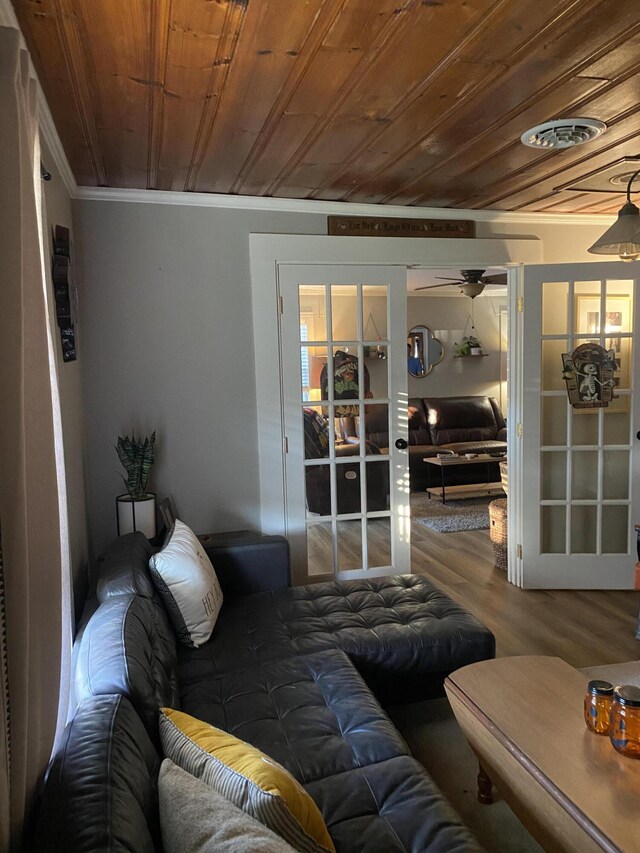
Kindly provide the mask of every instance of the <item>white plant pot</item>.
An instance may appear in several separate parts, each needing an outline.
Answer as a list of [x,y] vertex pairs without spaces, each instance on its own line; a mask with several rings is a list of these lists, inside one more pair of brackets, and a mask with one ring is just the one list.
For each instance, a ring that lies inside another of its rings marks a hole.
[[141,532],[150,539],[156,537],[156,494],[149,493],[143,498],[134,500],[127,493],[116,497],[117,517],[117,531],[119,536],[136,530]]
[[482,355],[482,348],[480,347],[471,347],[470,352],[470,354],[475,356],[480,355]]

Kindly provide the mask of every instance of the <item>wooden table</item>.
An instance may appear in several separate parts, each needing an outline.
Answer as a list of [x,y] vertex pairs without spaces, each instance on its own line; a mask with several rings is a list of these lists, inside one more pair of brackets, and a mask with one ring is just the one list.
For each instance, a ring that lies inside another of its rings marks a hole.
[[[440,468],[441,480],[441,485],[437,487],[428,487],[425,492],[440,498],[445,505],[447,494],[451,500],[483,496],[495,494],[496,496],[504,494],[501,481],[489,482],[489,464],[505,460],[506,456],[497,457],[486,454],[479,454],[471,458],[452,454],[441,457],[433,456],[423,458],[423,462]],[[454,467],[477,464],[484,462],[487,466],[487,482],[482,483],[445,486],[445,469]]]
[[594,735],[586,729],[583,717],[583,702],[587,677],[560,659],[551,657],[513,657],[480,662],[453,672],[445,682],[446,692],[458,722],[484,769],[499,789],[504,799],[546,851],[625,851],[632,853],[640,852],[640,761],[621,756],[612,748],[608,737]]

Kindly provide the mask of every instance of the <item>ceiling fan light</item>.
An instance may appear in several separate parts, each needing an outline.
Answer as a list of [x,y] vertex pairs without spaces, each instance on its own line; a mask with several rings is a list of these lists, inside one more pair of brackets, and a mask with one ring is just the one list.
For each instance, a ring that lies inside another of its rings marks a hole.
[[485,284],[481,282],[466,282],[462,284],[461,283],[460,288],[461,292],[472,299],[479,295],[484,290]]
[[617,220],[613,224],[587,251],[592,254],[617,255],[624,261],[636,260],[640,255],[640,211],[636,205],[629,201],[619,211]]

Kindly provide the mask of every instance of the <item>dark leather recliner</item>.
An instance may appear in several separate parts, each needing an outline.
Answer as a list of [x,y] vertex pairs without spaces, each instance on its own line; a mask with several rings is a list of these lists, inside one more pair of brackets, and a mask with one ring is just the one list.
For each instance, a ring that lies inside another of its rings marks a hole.
[[[389,472],[388,461],[365,463],[366,491],[366,506],[362,506],[361,493],[361,468],[359,460],[352,463],[337,463],[336,468],[336,491],[337,513],[344,514],[386,510],[389,505]],[[331,511],[331,496],[330,465],[312,465],[305,468],[306,499],[308,511],[320,515],[329,515]],[[329,451],[328,426],[325,419],[313,409],[305,409],[303,413],[305,436],[305,459],[327,459]],[[358,456],[360,452],[359,443],[336,445],[335,452],[337,459]],[[365,448],[367,455],[381,455],[379,447],[370,441],[365,441]]]

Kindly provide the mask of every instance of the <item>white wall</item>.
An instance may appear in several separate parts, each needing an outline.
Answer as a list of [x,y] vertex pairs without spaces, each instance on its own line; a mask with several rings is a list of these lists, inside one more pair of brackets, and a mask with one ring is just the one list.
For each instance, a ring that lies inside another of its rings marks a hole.
[[444,359],[426,376],[418,379],[409,375],[408,390],[410,397],[477,395],[500,397],[500,359],[499,308],[506,305],[506,296],[489,296],[481,295],[474,300],[474,317],[477,336],[482,343],[486,358],[454,358],[454,343],[459,342],[464,334],[470,334],[470,322],[471,300],[466,297],[453,296],[447,297],[409,296],[407,309],[407,330],[416,325],[427,325],[444,344]]
[[116,534],[114,498],[124,489],[114,445],[119,434],[157,431],[156,460],[149,485],[162,497],[172,495],[181,518],[200,532],[257,527],[259,497],[257,435],[262,425],[256,404],[248,233],[253,232],[320,233],[326,226],[326,217],[116,202],[75,202],[76,230],[83,287],[81,306],[82,343],[87,379],[85,394],[87,434],[90,527],[93,550],[98,553]]
[[[52,322],[52,336],[58,371],[65,459],[66,481],[69,521],[70,546],[76,604],[76,611],[81,607],[86,590],[88,553],[87,534],[87,516],[84,471],[84,411],[82,391],[83,345],[82,330],[78,329],[78,360],[66,363],[62,360],[59,330],[54,316]],[[50,260],[53,254],[53,231],[55,224],[70,228],[72,240],[74,233],[72,217],[71,201],[51,155],[43,143],[42,150],[42,160],[52,175],[52,181],[43,182],[48,252],[47,265],[50,269]],[[56,305],[51,291],[51,305]],[[52,291],[52,283],[50,278],[48,284]]]
[[[160,497],[172,495],[182,518],[200,532],[259,526],[257,435],[263,425],[256,405],[248,234],[253,233],[326,234],[326,214],[274,212],[112,201],[76,200],[74,216],[82,288],[80,305],[87,433],[88,501],[93,552],[100,551],[116,533],[114,497],[123,490],[114,444],[119,433],[157,431],[157,460],[150,483]],[[542,236],[546,261],[586,260],[586,249],[604,228],[593,225],[562,227],[557,225],[478,223],[478,236]],[[497,355],[458,367],[456,393],[479,393],[478,378],[488,389],[497,381],[487,373],[498,367]],[[443,390],[441,365],[418,387]],[[455,325],[462,329],[466,315],[465,300],[436,300],[455,303],[455,311],[463,314]],[[416,319],[442,329],[445,319],[434,323],[431,316]],[[483,342],[488,348],[490,337],[482,330]]]

